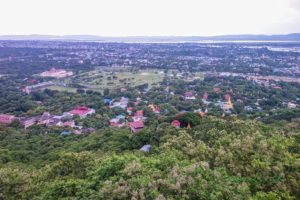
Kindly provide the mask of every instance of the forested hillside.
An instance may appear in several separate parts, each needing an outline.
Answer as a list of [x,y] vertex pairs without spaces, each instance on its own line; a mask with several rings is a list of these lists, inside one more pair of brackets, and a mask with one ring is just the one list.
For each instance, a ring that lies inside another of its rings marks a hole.
[[[133,135],[128,129],[104,129],[88,135],[61,136],[56,134],[36,134],[26,133],[15,128],[1,128],[0,137],[1,152],[0,165],[0,199],[7,199],[239,199],[300,199],[300,187],[299,156],[300,144],[300,121],[294,121],[278,128],[253,121],[243,121],[235,118],[221,119],[210,117],[198,121],[192,129],[176,129],[167,124],[162,124],[158,127],[152,125]],[[145,144],[150,144],[152,149],[148,152],[143,152],[138,149]]]

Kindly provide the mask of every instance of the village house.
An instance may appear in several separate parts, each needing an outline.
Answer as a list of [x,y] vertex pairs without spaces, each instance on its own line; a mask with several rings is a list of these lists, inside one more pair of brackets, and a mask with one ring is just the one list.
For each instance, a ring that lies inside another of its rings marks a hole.
[[126,112],[129,114],[127,115],[131,115],[133,111],[133,108],[131,107],[127,107]]
[[73,116],[74,115],[79,115],[80,118],[84,118],[87,117],[87,116],[95,113],[95,109],[92,109],[85,106],[77,106],[76,108],[68,112],[67,114],[69,114]]
[[138,98],[137,96],[136,101],[141,101],[142,100],[139,96]]
[[121,87],[120,92],[126,92],[128,90],[126,88],[122,88]]
[[129,101],[129,99],[124,97],[121,97],[120,101],[113,102],[111,106],[110,104],[110,108],[113,108],[118,107],[124,110],[126,109]]
[[66,127],[72,127],[72,128],[76,126],[74,121],[72,120],[73,121],[69,121],[63,122],[63,126]]
[[51,119],[52,119],[52,115],[48,112],[44,112],[41,117],[37,120],[37,124],[40,125],[48,125],[46,124],[50,123]]
[[177,120],[173,120],[171,123],[172,126],[176,128],[180,128],[181,123],[179,123],[181,122]]
[[133,119],[134,122],[139,121],[143,121],[147,118],[144,117],[144,111],[143,110],[140,110],[136,111],[136,112],[132,119]]
[[47,127],[58,126],[63,126],[63,122],[61,121],[61,117],[53,116],[50,121],[46,124]]
[[120,127],[120,123],[119,122],[120,120],[116,118],[112,118],[114,119],[110,119],[109,122],[109,126],[112,127]]
[[21,118],[20,121],[21,124],[24,129],[28,129],[27,128],[36,124],[37,124],[39,117],[32,117],[28,118]]
[[[37,126],[38,125],[44,125],[48,127],[55,126],[63,126],[63,122],[60,120],[64,117],[62,116],[54,116],[52,115],[48,112],[44,112],[41,116],[35,116]],[[23,122],[25,123],[29,123],[30,125],[30,119],[29,122]],[[24,121],[26,121],[25,118]]]
[[5,114],[0,114],[0,124],[7,125],[9,125],[13,122],[19,119],[15,117],[16,116]]
[[291,109],[293,109],[297,107],[298,106],[294,103],[290,102],[288,102],[287,107]]
[[119,116],[114,117],[116,118],[110,119],[109,123],[110,127],[121,127],[125,125],[125,120],[126,122],[125,118],[127,118],[123,115],[117,115]]
[[253,110],[254,109],[250,106],[245,106],[244,109],[245,111],[252,112]]
[[142,121],[137,121],[133,122],[129,122],[128,124],[132,132],[132,133],[136,133],[143,129],[144,127],[144,122]]
[[196,98],[193,94],[192,92],[185,92],[184,95],[185,100],[195,100]]

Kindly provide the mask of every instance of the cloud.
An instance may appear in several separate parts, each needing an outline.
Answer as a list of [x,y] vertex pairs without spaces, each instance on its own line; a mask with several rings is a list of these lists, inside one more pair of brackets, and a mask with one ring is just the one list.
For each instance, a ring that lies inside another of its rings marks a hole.
[[293,9],[299,11],[300,11],[300,1],[298,0],[290,0],[290,4]]
[[56,34],[60,35],[69,34],[89,34],[109,36],[140,35],[210,35],[233,34],[248,34],[246,33],[258,34],[262,33],[269,34],[277,34],[295,32],[300,32],[300,0],[191,0],[98,0],[28,0],[24,1],[16,0],[0,0],[0,8],[2,8],[0,14],[0,34]]

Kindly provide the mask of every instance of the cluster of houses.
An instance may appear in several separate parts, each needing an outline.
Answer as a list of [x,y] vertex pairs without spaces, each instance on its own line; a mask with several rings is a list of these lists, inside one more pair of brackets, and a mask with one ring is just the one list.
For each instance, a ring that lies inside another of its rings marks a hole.
[[[231,100],[231,96],[229,94],[225,94],[224,97],[225,101],[223,101],[219,100],[219,101],[215,103],[215,106],[219,107],[226,113],[230,114],[234,107],[233,108],[233,104]],[[184,95],[185,100],[194,100],[196,99],[195,95],[191,92],[185,92]],[[203,94],[202,101],[204,105],[208,105],[212,103],[209,101],[208,100],[208,93],[206,92]],[[212,90],[216,93],[220,93],[220,88],[215,88]],[[202,111],[201,112],[203,115]],[[207,113],[207,110],[206,111]]]
[[[114,118],[110,119],[109,123],[111,128],[112,127],[122,127],[126,126],[130,128],[133,133],[137,133],[138,132],[144,128],[144,123],[146,119],[146,117],[144,117],[144,112],[143,110],[139,110],[134,113],[133,112],[133,107],[128,107],[129,98],[122,97],[119,101],[115,101],[107,99],[104,99],[104,102],[108,104],[110,108],[115,108],[117,107],[122,109],[125,110],[128,115],[129,116],[119,115],[118,115]],[[137,107],[138,103],[142,100],[140,98],[137,98],[137,101],[134,103]],[[159,107],[155,107],[153,104],[154,109],[157,111]]]
[[[144,115],[144,111],[142,110],[136,110],[134,113],[134,108],[129,106],[128,105],[129,99],[124,97],[120,97],[122,98],[118,101],[111,100],[107,98],[104,99],[104,103],[108,104],[111,109],[116,107],[125,110],[127,116],[123,115],[118,115],[113,118],[109,120],[109,123],[110,127],[118,128],[119,127],[128,127],[131,129],[132,133],[136,133],[143,129],[144,127],[145,120],[147,119]],[[152,112],[156,114],[160,114],[161,112],[160,108],[156,105],[152,104],[149,104],[148,107]],[[141,98],[136,98],[136,101],[134,102],[134,106],[138,106],[141,101],[142,101]],[[146,100],[145,103],[149,103]]]
[[132,118],[133,122],[128,122],[128,125],[133,133],[137,133],[138,132],[142,129],[144,128],[144,122],[146,119],[146,117],[144,117],[144,112],[143,110],[140,110],[136,111],[136,112]]
[[[72,110],[61,115],[52,115],[48,112],[45,112],[41,115],[27,118],[23,117],[18,118],[12,115],[0,114],[0,124],[9,125],[15,121],[19,121],[23,128],[26,129],[34,125],[43,125],[47,127],[57,126],[62,127],[69,127],[73,129],[73,133],[77,134],[81,134],[82,127],[76,125],[74,119],[73,121],[73,116],[78,116],[83,119],[89,115],[96,113],[94,109],[83,106],[78,106]],[[129,99],[124,97],[122,97],[119,101],[111,100],[107,98],[104,99],[104,102],[109,105],[109,108],[120,108],[126,110],[127,116],[122,115],[118,115],[114,118],[110,119],[109,123],[111,127],[122,127],[126,126],[130,128],[133,133],[137,133],[144,128],[144,123],[147,118],[144,115],[144,110],[137,110],[135,113],[133,107],[128,107]],[[160,108],[154,104],[150,104],[149,107],[154,113],[159,114],[160,112]],[[137,97],[137,101],[133,103],[136,107],[140,103],[141,99]],[[66,130],[61,134],[68,135],[72,133]]]
[[144,114],[143,110],[139,110],[135,112],[134,115],[130,115],[126,116],[122,115],[119,115],[114,118],[110,119],[109,123],[110,125],[110,127],[118,128],[119,127],[124,127],[126,126],[130,128],[133,133],[137,133],[138,132],[144,128],[144,123],[147,118],[143,116],[145,115]]
[[126,109],[128,105],[129,99],[124,97],[121,97],[120,101],[113,101],[107,100],[109,101],[104,100],[106,104],[107,102],[109,103],[109,107],[111,108],[115,108],[117,107],[122,109]]
[[[144,111],[142,110],[137,110],[134,112],[135,108],[128,106],[128,98],[123,97],[118,101],[111,100],[107,98],[104,99],[104,103],[108,104],[110,108],[115,108],[117,107],[122,109],[126,111],[126,115],[118,115],[113,118],[109,120],[109,126],[113,128],[125,127],[129,127],[131,129],[132,133],[137,133],[144,128],[144,124],[147,117],[144,116]],[[160,114],[161,110],[158,106],[153,104],[149,104],[148,107],[152,112],[156,114]],[[171,123],[172,126],[176,128],[180,128],[181,124],[179,120],[173,120]],[[199,110],[195,110],[195,112],[199,112],[200,116],[204,117],[205,113],[207,113],[207,108],[205,111]],[[138,106],[138,104],[142,101],[141,98],[137,98],[135,102],[134,101],[134,106]],[[188,100],[196,99],[196,97],[191,93],[193,92],[188,92],[184,94],[186,94],[190,97],[195,97]],[[148,103],[148,100],[143,102]]]
[[262,79],[255,78],[257,79],[252,79],[256,84],[269,88],[269,87],[275,89],[281,90],[282,88],[275,83],[270,83],[270,80],[268,79],[260,78]]
[[14,117],[16,116],[5,114],[0,114],[0,123],[5,125],[9,125],[13,123],[13,122],[18,120],[18,118]]
[[[36,125],[43,125],[47,127],[55,126],[64,127],[68,127],[72,128],[74,134],[79,134],[83,133],[83,127],[76,125],[74,119],[73,121],[73,116],[78,116],[83,119],[89,115],[96,113],[94,109],[83,106],[78,106],[72,110],[61,115],[51,115],[50,113],[46,112],[41,115],[27,118],[22,117],[18,118],[12,115],[0,114],[0,124],[8,125],[18,120],[25,129],[31,126]],[[129,127],[132,133],[136,133],[143,129],[146,118],[143,110],[137,110],[133,108],[135,107],[128,106],[129,102],[129,98],[122,97],[118,100],[112,100],[108,98],[104,98],[104,103],[111,109],[115,108],[119,108],[124,110],[126,114],[121,114],[114,117],[109,120],[109,126],[114,128],[125,127]],[[224,101],[213,102],[209,101],[209,97],[207,92],[203,92],[202,101],[204,105],[208,105],[213,103],[214,105],[219,107],[223,110],[223,114],[231,114],[234,107],[229,94],[224,95]],[[188,91],[183,94],[184,99],[188,101],[196,100],[196,95],[192,92]],[[153,113],[158,114],[162,113],[159,106],[153,104],[149,104],[148,107]],[[200,117],[204,117],[208,111],[207,108],[205,110],[199,109],[193,112],[199,113]],[[171,123],[172,126],[176,128],[180,128],[181,124],[179,120],[173,120]],[[288,108],[295,108],[298,106],[292,102],[288,102],[287,105]],[[137,107],[141,101],[142,102],[141,98],[136,98],[136,100],[133,104]],[[213,91],[218,94],[221,92],[221,88],[214,88]],[[245,106],[245,110],[251,111],[253,107]],[[64,131],[64,136],[72,133],[69,131]],[[165,90],[169,92],[169,87]],[[144,102],[148,104],[148,101],[144,101]]]
[[[25,129],[31,126],[36,125],[43,125],[47,127],[55,126],[64,127],[69,127],[73,129],[75,134],[81,134],[82,127],[76,125],[73,119],[74,115],[84,118],[90,115],[96,113],[94,109],[83,106],[78,106],[72,110],[61,115],[51,115],[50,113],[46,112],[41,115],[28,118],[18,118],[11,115],[0,115],[0,123],[8,125],[17,120],[18,120]],[[109,120],[109,126],[117,128],[120,127],[127,127],[131,129],[132,133],[136,133],[143,129],[146,118],[143,110],[136,110],[132,107],[128,106],[129,102],[129,98],[121,97],[120,100],[111,100],[108,98],[104,98],[104,103],[108,105],[111,109],[115,108],[119,108],[123,109],[126,113],[126,115],[118,115],[113,118]],[[224,95],[226,102],[220,102],[216,103],[224,110],[232,110],[233,106],[230,95]],[[156,114],[160,114],[161,112],[160,108],[156,105],[152,104],[149,104],[148,107],[152,112]],[[195,95],[191,92],[185,92],[184,96],[186,100],[192,100],[196,99]],[[208,101],[208,95],[206,91],[203,95],[202,100],[204,104],[209,104],[212,103]],[[180,121],[176,120],[171,121],[171,125],[177,128],[181,127]],[[204,111],[201,109],[193,111],[199,113],[201,117],[204,117],[207,112],[207,109]],[[136,106],[142,101],[141,98],[137,98],[134,104]],[[65,131],[64,135],[70,134],[70,131]]]
[[21,125],[24,129],[26,129],[31,126],[36,125],[43,125],[47,127],[57,126],[62,127],[69,127],[75,129],[74,133],[79,134],[80,134],[86,130],[83,130],[81,126],[77,126],[74,121],[73,118],[74,115],[78,115],[80,118],[84,118],[87,116],[95,113],[94,109],[83,106],[79,106],[68,112],[66,112],[61,115],[52,115],[48,112],[45,112],[41,115],[27,118],[23,117],[18,118],[12,115],[2,114],[0,114],[0,124],[9,125],[13,123],[15,121],[19,121]]

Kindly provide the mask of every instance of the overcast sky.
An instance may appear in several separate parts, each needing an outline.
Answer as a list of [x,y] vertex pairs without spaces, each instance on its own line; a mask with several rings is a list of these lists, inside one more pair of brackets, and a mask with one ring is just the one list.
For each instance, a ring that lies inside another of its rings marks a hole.
[[82,34],[106,36],[114,36],[179,35],[196,35],[201,36],[231,34],[282,34],[300,32],[300,0],[0,0],[0,35],[15,34],[13,35],[26,34],[53,34],[57,35],[78,34]]

